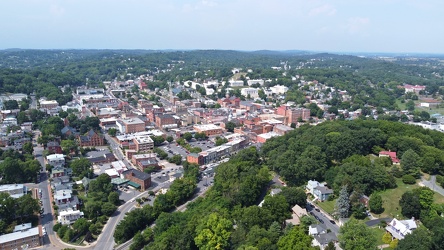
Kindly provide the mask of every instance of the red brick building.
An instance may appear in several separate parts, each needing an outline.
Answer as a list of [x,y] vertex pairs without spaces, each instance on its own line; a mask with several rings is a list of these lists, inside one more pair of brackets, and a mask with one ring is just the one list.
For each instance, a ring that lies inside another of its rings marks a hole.
[[177,124],[177,122],[175,118],[172,115],[166,114],[162,115],[157,115],[155,119],[156,124],[156,128],[157,127],[162,129],[165,126]]
[[191,153],[187,155],[187,161],[190,163],[194,163],[199,165],[203,165],[204,163],[204,161],[203,156],[193,153]]
[[125,179],[127,179],[132,182],[137,184],[140,185],[140,190],[143,191],[147,190],[151,185],[151,175],[135,169],[132,169],[125,171],[122,173]]
[[57,141],[51,141],[47,143],[47,150],[48,150],[50,154],[60,154],[62,153],[62,149],[60,145]]
[[84,135],[78,136],[79,146],[101,146],[105,145],[103,136],[98,134],[91,129],[86,135]]

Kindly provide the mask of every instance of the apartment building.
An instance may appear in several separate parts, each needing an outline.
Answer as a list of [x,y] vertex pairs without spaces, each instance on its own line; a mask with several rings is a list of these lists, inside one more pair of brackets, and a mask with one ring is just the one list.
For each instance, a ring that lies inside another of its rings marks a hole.
[[0,249],[5,250],[27,249],[36,248],[42,245],[42,240],[40,231],[39,227],[36,227],[18,231],[8,234],[0,235]]
[[135,136],[137,137],[133,138],[133,142],[135,145],[135,150],[138,152],[142,152],[149,151],[153,150],[154,146],[154,141],[148,136]]
[[124,118],[117,120],[116,124],[118,128],[120,133],[124,134],[125,133],[133,133],[145,131],[145,122],[140,119],[136,117],[132,118]]

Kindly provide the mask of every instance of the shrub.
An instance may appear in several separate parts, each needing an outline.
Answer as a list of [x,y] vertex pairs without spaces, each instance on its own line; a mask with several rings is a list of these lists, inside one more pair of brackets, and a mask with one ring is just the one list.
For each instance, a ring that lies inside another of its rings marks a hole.
[[416,181],[415,177],[414,177],[411,175],[404,175],[402,178],[403,183],[408,184],[410,184],[411,185],[416,183]]

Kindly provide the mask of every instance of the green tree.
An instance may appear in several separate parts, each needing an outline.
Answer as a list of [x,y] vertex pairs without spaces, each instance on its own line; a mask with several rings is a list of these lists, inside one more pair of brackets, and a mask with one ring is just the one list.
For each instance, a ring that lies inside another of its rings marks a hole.
[[370,198],[369,204],[370,210],[370,211],[377,214],[381,214],[384,210],[383,205],[382,207],[383,200],[382,202],[382,197],[378,194],[372,194]]
[[76,159],[72,161],[69,165],[70,166],[72,170],[74,175],[80,178],[87,177],[91,177],[93,172],[91,162],[86,158],[79,158],[81,159]]
[[345,225],[340,228],[339,242],[342,249],[347,250],[377,250],[377,241],[376,236],[364,223],[360,222],[355,219],[350,219]]
[[388,232],[387,232],[383,234],[382,240],[384,244],[389,244],[392,240],[392,235]]
[[151,136],[151,138],[154,142],[154,145],[157,146],[161,145],[165,140],[163,137],[164,136]]
[[189,132],[187,132],[183,134],[183,138],[187,141],[191,141],[191,140],[193,137],[191,133]]
[[108,134],[113,137],[115,137],[117,133],[117,129],[115,128],[111,128],[108,130]]
[[300,207],[304,208],[306,207],[307,200],[307,196],[305,192],[302,188],[294,187],[283,187],[281,192],[280,194],[284,196],[289,204],[290,208],[296,205],[302,206]]
[[407,150],[401,157],[401,166],[405,174],[411,175],[418,179],[420,172],[419,171],[422,166],[421,159],[419,155],[414,151],[411,149]]
[[108,198],[108,202],[117,206],[121,204],[120,203],[119,194],[117,192],[113,191],[114,192],[109,193]]
[[234,128],[236,127],[236,124],[233,122],[230,121],[226,123],[225,126],[226,130],[229,132],[234,132]]
[[22,151],[27,154],[32,154],[33,152],[33,146],[31,142],[27,142],[23,144]]
[[116,210],[117,209],[115,205],[108,202],[105,202],[102,206],[101,210],[102,214],[106,215],[107,216],[112,216],[112,215]]
[[280,238],[277,244],[279,250],[291,250],[295,249],[306,250],[314,250],[318,248],[316,248],[311,246],[312,238],[311,236],[307,235],[305,231],[301,227],[297,226],[295,226],[285,235]]
[[215,249],[219,250],[226,249],[229,244],[229,240],[232,230],[233,230],[231,221],[216,213],[212,213],[204,220],[200,224],[196,230],[196,236],[194,239],[195,243],[200,249],[207,250],[211,250]]
[[399,241],[398,246],[395,248],[398,250],[427,250],[432,249],[432,236],[431,234],[427,229],[423,228],[419,228],[415,230],[410,234],[407,234],[403,240]]
[[171,136],[167,136],[166,139],[167,142],[172,143],[170,142],[174,141],[174,138]]
[[76,234],[84,234],[88,231],[91,224],[89,221],[84,218],[78,218],[80,219],[76,220],[72,226],[73,229],[75,230]]

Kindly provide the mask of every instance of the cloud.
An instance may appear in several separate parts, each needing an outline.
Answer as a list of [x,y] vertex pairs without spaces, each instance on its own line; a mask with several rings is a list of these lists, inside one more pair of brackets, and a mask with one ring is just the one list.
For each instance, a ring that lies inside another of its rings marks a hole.
[[194,4],[184,4],[182,7],[183,12],[188,12],[205,9],[206,8],[212,8],[218,6],[218,3],[214,1],[210,0],[202,0]]
[[326,15],[331,16],[336,14],[336,8],[333,6],[329,4],[324,4],[320,6],[314,8],[309,11],[309,16],[317,16],[322,14]]
[[369,18],[359,17],[352,17],[354,18],[349,18],[346,25],[346,29],[348,32],[353,34],[362,32],[368,27],[370,23],[370,19]]
[[65,11],[66,10],[62,7],[57,5],[51,5],[50,7],[50,11],[51,15],[58,17],[60,17],[64,15]]

